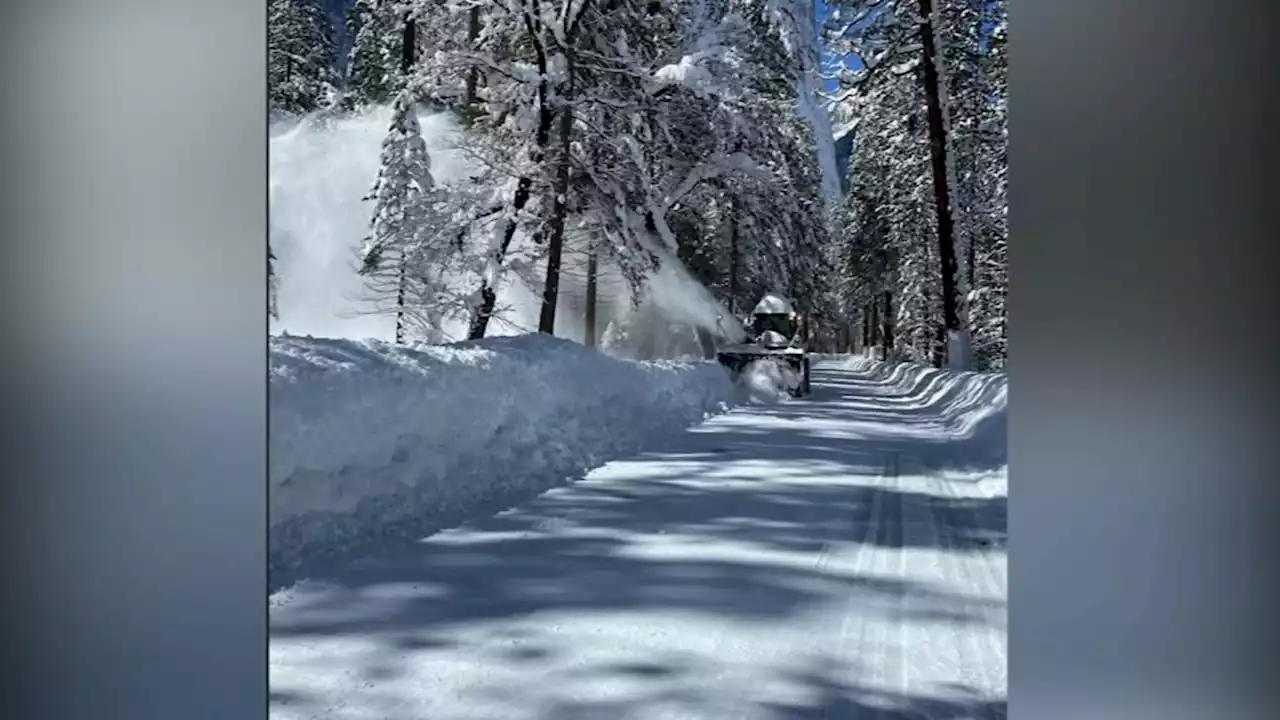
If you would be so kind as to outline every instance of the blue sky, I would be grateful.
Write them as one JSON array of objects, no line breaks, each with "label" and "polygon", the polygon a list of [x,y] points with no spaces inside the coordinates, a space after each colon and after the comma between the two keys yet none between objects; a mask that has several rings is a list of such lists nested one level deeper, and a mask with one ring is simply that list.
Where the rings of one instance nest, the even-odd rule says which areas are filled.
[{"label": "blue sky", "polygon": [[[821,32],[821,26],[830,16],[832,12],[832,8],[827,4],[826,0],[815,0],[815,13],[817,21],[819,25],[819,32]],[[827,70],[833,70],[843,59],[843,64],[851,69],[859,69],[862,63],[855,57],[841,58],[826,58],[827,66]],[[825,87],[827,91],[834,91],[837,85],[836,81],[834,79],[825,81]]]}]

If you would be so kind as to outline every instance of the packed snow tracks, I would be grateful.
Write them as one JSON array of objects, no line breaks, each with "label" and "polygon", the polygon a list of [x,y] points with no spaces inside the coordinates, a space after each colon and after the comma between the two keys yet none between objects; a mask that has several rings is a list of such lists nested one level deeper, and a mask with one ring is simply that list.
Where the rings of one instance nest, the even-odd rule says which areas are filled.
[{"label": "packed snow tracks", "polygon": [[604,467],[516,508],[422,540],[410,550],[370,557],[328,576],[299,584],[271,598],[270,676],[273,718],[414,718],[484,720],[859,718],[1004,718],[1006,689],[1006,558],[1005,381],[1002,375],[955,374],[906,366],[857,365],[828,360],[814,365],[812,396],[800,401],[742,407],[697,426],[661,447]]}]

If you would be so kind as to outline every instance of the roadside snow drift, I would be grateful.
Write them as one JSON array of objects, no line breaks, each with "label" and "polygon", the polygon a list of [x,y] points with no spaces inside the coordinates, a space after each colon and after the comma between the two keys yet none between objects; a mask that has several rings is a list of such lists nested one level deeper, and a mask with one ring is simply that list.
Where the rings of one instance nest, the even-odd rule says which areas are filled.
[{"label": "roadside snow drift", "polygon": [[376,341],[272,337],[270,374],[269,563],[273,586],[311,564],[353,555],[390,540],[409,540],[453,524],[484,507],[507,505],[574,478],[603,463],[636,452],[659,435],[688,427],[728,408],[735,390],[726,372],[713,362],[679,363],[642,362],[614,359],[567,340],[541,335],[528,335],[443,346],[403,348]]},{"label": "roadside snow drift", "polygon": [[864,374],[879,397],[868,398],[868,402],[925,408],[933,415],[930,423],[914,425],[920,432],[933,433],[948,440],[918,444],[912,451],[919,461],[929,468],[953,467],[957,464],[990,467],[1007,466],[1007,408],[1008,380],[1006,372],[985,372],[948,370],[915,363],[888,363],[863,357],[851,356],[825,362],[822,367],[852,370]]}]

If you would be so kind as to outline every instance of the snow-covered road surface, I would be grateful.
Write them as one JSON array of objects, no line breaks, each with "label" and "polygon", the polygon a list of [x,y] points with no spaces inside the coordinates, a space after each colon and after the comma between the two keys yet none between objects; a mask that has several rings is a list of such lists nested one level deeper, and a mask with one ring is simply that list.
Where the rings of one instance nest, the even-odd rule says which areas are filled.
[{"label": "snow-covered road surface", "polygon": [[660,449],[600,468],[573,485],[553,490],[520,507],[426,539],[411,550],[367,559],[271,596],[271,717],[355,720],[605,720],[819,718],[918,719],[1004,718],[1006,701],[1006,489],[1003,376],[895,375],[826,363],[814,367],[812,397],[778,405],[744,407],[700,425]]}]

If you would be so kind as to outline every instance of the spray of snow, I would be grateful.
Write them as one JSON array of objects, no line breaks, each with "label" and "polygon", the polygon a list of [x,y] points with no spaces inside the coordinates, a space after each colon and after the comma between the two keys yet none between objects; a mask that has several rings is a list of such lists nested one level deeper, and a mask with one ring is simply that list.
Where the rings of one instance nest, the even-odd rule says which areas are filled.
[{"label": "spray of snow", "polygon": [[650,281],[649,288],[654,303],[664,317],[673,322],[683,323],[708,332],[714,336],[735,338],[744,332],[740,322],[700,283],[692,277],[686,268],[674,257],[665,258],[660,270]]},{"label": "spray of snow", "polygon": [[[357,274],[357,257],[361,242],[367,234],[372,207],[365,199],[379,172],[380,150],[392,115],[389,107],[377,107],[355,115],[277,124],[272,128],[269,151],[270,227],[279,284],[279,321],[271,321],[270,333],[353,339],[391,339],[394,334],[394,316],[371,314],[362,278]],[[442,187],[465,180],[471,169],[468,154],[460,145],[461,133],[452,116],[445,113],[420,113],[421,133],[431,157],[433,181]],[[487,329],[490,336],[522,334],[535,329],[541,298],[509,274],[499,291],[498,306],[506,309]],[[456,340],[465,337],[465,321],[446,323],[445,337]],[[566,259],[566,271],[574,269],[573,258]],[[519,250],[513,247],[512,256],[519,256]]]},{"label": "spray of snow", "polygon": [[[367,314],[362,279],[356,272],[358,248],[368,229],[371,207],[364,199],[377,176],[381,144],[392,116],[389,108],[378,107],[357,115],[274,125],[269,150],[270,227],[279,284],[280,319],[271,321],[270,332],[347,339],[392,339],[394,332],[394,317]],[[704,329],[718,336],[739,331],[738,324],[674,257],[663,253],[662,270],[650,281],[645,298],[649,310],[665,325],[679,324]],[[530,288],[519,277],[543,278],[541,263],[531,263],[529,272],[505,275],[497,305],[508,310],[489,325],[488,336],[524,334],[536,329],[541,300],[540,287]],[[442,186],[463,180],[469,173],[467,153],[459,147],[460,131],[448,114],[421,114],[421,131],[432,159],[433,179]],[[567,251],[563,261],[556,334],[573,340],[584,340],[585,254]],[[598,327],[632,314],[630,295],[615,266],[602,259],[598,272]],[[447,336],[460,340],[463,327],[446,327]]]},{"label": "spray of snow", "polygon": [[[379,107],[359,115],[318,122],[309,121],[273,127],[269,150],[270,229],[279,283],[280,320],[271,322],[271,332],[343,338],[392,338],[395,318],[363,314],[361,277],[356,273],[358,248],[368,229],[372,205],[364,200],[378,174],[381,144],[391,118],[390,109]],[[465,157],[456,149],[456,128],[447,115],[421,115],[421,132],[431,154],[434,180],[444,185],[466,175]]]},{"label": "spray of snow", "polygon": [[790,391],[798,386],[801,380],[799,373],[779,362],[772,360],[758,360],[747,365],[743,370],[738,380],[739,404],[772,405],[791,401]]}]

